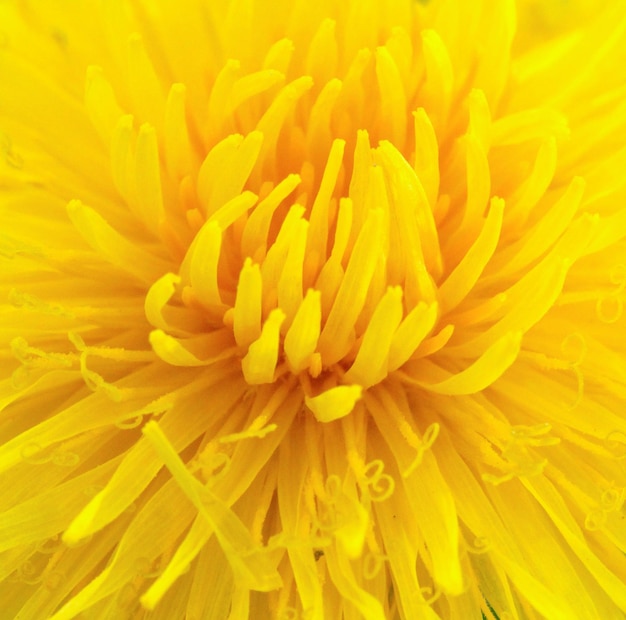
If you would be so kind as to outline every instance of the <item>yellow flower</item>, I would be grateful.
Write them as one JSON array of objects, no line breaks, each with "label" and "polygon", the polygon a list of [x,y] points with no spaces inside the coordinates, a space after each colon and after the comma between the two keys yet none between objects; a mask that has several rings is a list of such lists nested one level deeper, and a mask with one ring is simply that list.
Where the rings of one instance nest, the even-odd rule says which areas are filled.
[{"label": "yellow flower", "polygon": [[0,618],[23,620],[116,619],[212,620],[277,619],[620,619],[626,615],[626,333],[623,306],[626,296],[626,13],[620,0],[595,3],[522,0],[340,0],[159,0],[0,1],[0,478]]}]

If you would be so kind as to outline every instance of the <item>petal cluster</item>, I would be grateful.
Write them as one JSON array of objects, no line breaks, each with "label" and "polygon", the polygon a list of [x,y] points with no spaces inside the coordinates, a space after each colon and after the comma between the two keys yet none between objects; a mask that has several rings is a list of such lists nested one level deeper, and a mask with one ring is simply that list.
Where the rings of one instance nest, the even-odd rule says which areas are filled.
[{"label": "petal cluster", "polygon": [[0,483],[0,597],[9,618],[325,619],[622,618],[626,612],[626,456],[624,303],[626,286],[625,71],[626,17],[619,1],[584,3],[437,0],[299,1],[125,0],[36,3],[0,2]]}]

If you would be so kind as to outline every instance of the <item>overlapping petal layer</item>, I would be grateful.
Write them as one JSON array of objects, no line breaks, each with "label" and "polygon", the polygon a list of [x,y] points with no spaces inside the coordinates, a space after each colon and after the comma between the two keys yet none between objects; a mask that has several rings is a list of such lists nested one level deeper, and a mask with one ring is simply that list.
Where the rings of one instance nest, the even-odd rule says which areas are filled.
[{"label": "overlapping petal layer", "polygon": [[373,0],[321,2],[96,0],[36,2],[0,2],[0,314],[0,596],[8,617],[41,618],[345,619],[623,618],[626,613],[626,455],[624,302],[626,298],[625,105],[626,15],[620,3],[606,0],[593,20],[583,0],[565,10],[556,3]]}]

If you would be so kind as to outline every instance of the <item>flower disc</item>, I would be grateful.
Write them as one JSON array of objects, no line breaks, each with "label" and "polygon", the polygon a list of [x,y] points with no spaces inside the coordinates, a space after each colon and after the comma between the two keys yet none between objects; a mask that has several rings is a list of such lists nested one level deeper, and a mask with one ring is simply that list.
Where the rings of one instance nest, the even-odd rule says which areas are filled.
[{"label": "flower disc", "polygon": [[0,0],[0,584],[3,617],[24,620],[119,619],[440,620],[626,618],[626,416],[625,262],[626,240],[626,15],[620,1],[452,0],[295,0],[161,0]]}]

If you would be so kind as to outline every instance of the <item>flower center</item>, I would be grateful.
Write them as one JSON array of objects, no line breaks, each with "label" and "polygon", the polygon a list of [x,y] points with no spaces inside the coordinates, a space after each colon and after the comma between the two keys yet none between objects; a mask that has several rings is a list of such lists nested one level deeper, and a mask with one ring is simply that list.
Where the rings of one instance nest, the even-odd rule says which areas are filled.
[{"label": "flower center", "polygon": [[[160,357],[174,365],[201,366],[232,358],[250,385],[267,384],[287,375],[298,376],[312,411],[323,421],[348,414],[363,391],[399,370],[401,379],[444,393],[467,393],[485,386],[511,363],[519,349],[519,335],[513,325],[466,347],[452,359],[469,359],[465,374],[454,364],[435,365],[427,360],[449,343],[464,344],[455,328],[485,319],[500,311],[503,300],[490,294],[450,318],[477,282],[495,250],[502,230],[503,200],[491,197],[489,162],[490,114],[484,92],[469,93],[463,106],[451,107],[449,60],[445,47],[435,32],[423,31],[420,61],[412,68],[410,35],[397,27],[381,46],[355,52],[348,63],[332,58],[332,50],[317,56],[334,67],[329,73],[323,64],[307,67],[313,76],[287,77],[292,45],[287,39],[273,45],[260,71],[244,73],[239,62],[228,61],[216,77],[210,97],[208,123],[186,126],[183,86],[172,87],[166,114],[166,150],[170,173],[179,178],[177,208],[166,214],[159,233],[180,248],[180,269],[157,280],[146,298],[146,314],[156,330],[150,335],[153,348]],[[320,25],[320,42],[334,33],[332,20]],[[439,178],[440,168],[455,179]],[[465,125],[468,133],[452,139]]]},{"label": "flower center", "polygon": [[[146,301],[147,317],[157,329],[152,335],[153,348],[168,362],[195,366],[231,356],[240,361],[244,378],[252,385],[272,382],[287,373],[298,375],[311,398],[339,385],[369,388],[401,366],[422,347],[433,348],[426,340],[437,320],[437,280],[442,274],[442,260],[431,202],[436,200],[438,159],[436,135],[424,108],[415,113],[414,131],[408,131],[409,68],[394,60],[410,40],[406,32],[396,29],[383,46],[357,51],[340,71],[334,50],[335,22],[326,19],[314,39],[316,65],[307,67],[312,77],[302,75],[283,85],[293,45],[284,39],[273,46],[261,71],[243,74],[240,62],[228,61],[215,80],[209,107],[211,123],[185,146],[191,153],[170,152],[170,160],[193,159],[193,140],[205,145],[197,150],[208,153],[198,165],[197,180],[181,183],[186,222],[166,221],[173,238],[189,236],[177,231],[186,226],[191,234],[178,274],[165,276],[152,286]],[[173,87],[169,107],[180,108],[185,89]],[[380,141],[374,149],[369,140]]]}]

